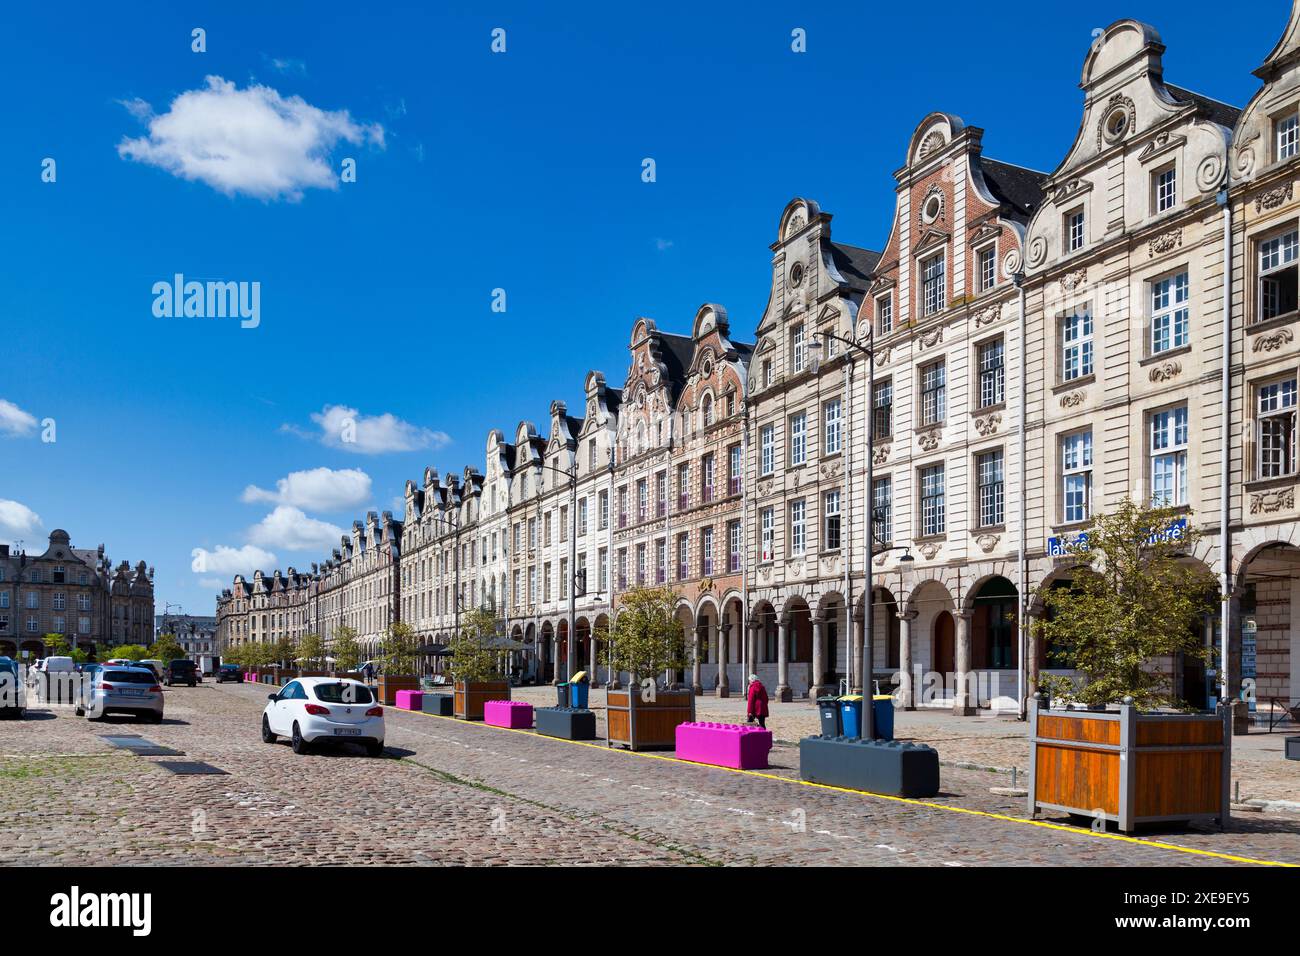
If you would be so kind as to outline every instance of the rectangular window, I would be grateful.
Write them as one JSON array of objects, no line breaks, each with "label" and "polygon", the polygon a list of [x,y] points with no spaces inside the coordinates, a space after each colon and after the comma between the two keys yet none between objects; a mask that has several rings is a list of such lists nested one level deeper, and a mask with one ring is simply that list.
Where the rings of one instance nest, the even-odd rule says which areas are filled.
[{"label": "rectangular window", "polygon": [[1295,113],[1279,118],[1275,123],[1276,145],[1276,159],[1279,161],[1291,158],[1297,154],[1300,137],[1300,117]]},{"label": "rectangular window", "polygon": [[805,412],[799,412],[789,418],[789,461],[791,466],[803,465],[807,459],[807,421]]},{"label": "rectangular window", "polygon": [[1082,249],[1085,243],[1085,215],[1083,209],[1078,209],[1066,215],[1065,229],[1066,239],[1066,252],[1072,252]]},{"label": "rectangular window", "polygon": [[773,373],[771,359],[766,359],[762,364],[762,387],[766,388],[771,386],[773,379]]},{"label": "rectangular window", "polygon": [[644,586],[647,582],[647,549],[645,544],[638,544],[636,547],[636,581],[638,586]]},{"label": "rectangular window", "polygon": [[706,502],[713,500],[715,487],[715,458],[714,454],[708,454],[702,459],[701,468],[701,484],[702,500]]},{"label": "rectangular window", "polygon": [[1003,525],[1005,521],[1004,502],[1004,481],[1003,450],[989,452],[976,455],[977,486],[979,509],[979,523],[981,527],[991,527]]},{"label": "rectangular window", "polygon": [[543,601],[550,602],[552,598],[551,594],[552,576],[552,566],[550,562],[545,562],[543,566],[543,581],[542,585],[543,595]]},{"label": "rectangular window", "polygon": [[603,591],[608,591],[609,585],[609,556],[607,548],[602,548],[598,550],[598,586]]},{"label": "rectangular window", "polygon": [[569,518],[569,510],[567,504],[559,508],[559,542],[566,542],[568,539],[569,527],[570,523]]},{"label": "rectangular window", "polygon": [[930,316],[942,311],[945,306],[945,255],[941,253],[924,261],[922,265],[922,293],[923,315]]},{"label": "rectangular window", "polygon": [[772,474],[774,470],[775,438],[775,428],[773,424],[763,425],[760,431],[760,473],[764,475]]},{"label": "rectangular window", "polygon": [[774,560],[774,508],[770,506],[761,510],[760,519],[760,561],[767,562]]},{"label": "rectangular window", "polygon": [[656,495],[655,512],[657,517],[664,517],[667,512],[668,486],[668,475],[666,471],[660,471],[656,477]]},{"label": "rectangular window", "polygon": [[617,552],[617,578],[620,591],[626,590],[628,582],[627,577],[627,552],[624,547]]},{"label": "rectangular window", "polygon": [[1175,165],[1170,165],[1152,174],[1152,189],[1154,212],[1160,213],[1174,208],[1177,198]]},{"label": "rectangular window", "polygon": [[1186,504],[1188,483],[1187,470],[1188,424],[1188,413],[1185,405],[1155,413],[1150,418],[1150,443],[1152,503],[1157,506],[1174,506]]},{"label": "rectangular window", "polygon": [[667,582],[667,544],[666,539],[658,539],[655,544],[655,584],[662,585]]},{"label": "rectangular window", "polygon": [[728,523],[728,546],[729,552],[728,569],[730,573],[739,573],[741,569],[743,542],[741,521],[734,520]]},{"label": "rectangular window", "polygon": [[608,528],[609,524],[609,491],[600,491],[598,498],[598,526],[599,530],[604,530]]},{"label": "rectangular window", "polygon": [[1061,321],[1062,363],[1062,380],[1068,381],[1093,374],[1093,327],[1090,309],[1084,307],[1074,314],[1065,316]]},{"label": "rectangular window", "polygon": [[[589,497],[583,497],[578,501],[577,524],[577,536],[585,536],[587,532]],[[493,544],[493,557],[496,557],[496,539],[494,534],[492,538]]]},{"label": "rectangular window", "polygon": [[922,398],[921,415],[921,424],[925,426],[940,423],[946,419],[946,367],[943,360],[923,367],[921,371]]},{"label": "rectangular window", "polygon": [[986,291],[992,289],[996,283],[996,265],[997,259],[995,247],[991,246],[978,251],[978,278],[980,291]]},{"label": "rectangular window", "polygon": [[[569,571],[567,558],[561,558],[559,563],[560,589],[559,597],[563,600],[567,600],[569,587]],[[471,585],[471,598],[473,595],[473,582]]]},{"label": "rectangular window", "polygon": [[892,316],[892,296],[887,294],[877,298],[875,308],[875,322],[877,334],[882,336],[890,333],[893,327]]},{"label": "rectangular window", "polygon": [[677,542],[677,576],[678,580],[685,580],[689,573],[689,536],[686,532],[678,535]]},{"label": "rectangular window", "polygon": [[623,528],[627,526],[628,522],[628,488],[624,486],[618,489],[618,524],[619,528]]},{"label": "rectangular window", "polygon": [[824,438],[824,454],[829,455],[837,454],[841,449],[841,399],[835,398],[823,404]]},{"label": "rectangular window", "polygon": [[1297,258],[1300,251],[1300,231],[1291,231],[1261,243],[1258,248],[1259,254],[1259,320],[1264,321],[1297,311]]},{"label": "rectangular window", "polygon": [[1182,272],[1177,275],[1162,279],[1151,283],[1151,353],[1155,354],[1188,345],[1189,339],[1189,296],[1188,273]]},{"label": "rectangular window", "polygon": [[1297,378],[1291,378],[1261,386],[1257,392],[1257,430],[1259,435],[1258,478],[1272,478],[1293,474],[1296,470],[1296,436]]},{"label": "rectangular window", "polygon": [[743,462],[741,445],[733,445],[729,450],[729,493],[734,496],[741,494],[742,488]]},{"label": "rectangular window", "polygon": [[1062,484],[1063,520],[1067,523],[1085,522],[1090,515],[1092,452],[1092,439],[1091,430],[1066,436],[1061,439],[1062,463]]},{"label": "rectangular window", "polygon": [[678,502],[677,507],[679,512],[687,510],[689,506],[689,494],[690,468],[688,463],[683,463],[678,466]]},{"label": "rectangular window", "polygon": [[798,324],[791,332],[791,364],[793,373],[797,374],[804,370],[807,360],[807,347],[805,335],[805,328],[803,324]]},{"label": "rectangular window", "polygon": [[945,514],[945,472],[943,464],[920,469],[922,536],[928,536],[944,534],[946,529]]},{"label": "rectangular window", "polygon": [[892,541],[892,480],[889,476],[873,480],[872,499],[872,516],[875,539],[878,543],[885,544]]},{"label": "rectangular window", "polygon": [[875,383],[872,401],[872,414],[873,440],[891,437],[892,431],[892,379],[886,379]]},{"label": "rectangular window", "polygon": [[714,527],[706,526],[701,531],[701,571],[703,577],[711,577],[714,572],[713,565]]},{"label": "rectangular window", "polygon": [[794,555],[803,555],[806,545],[806,502],[802,498],[789,504],[789,554]]},{"label": "rectangular window", "polygon": [[833,490],[823,495],[823,550],[838,550],[841,546],[840,490]]},{"label": "rectangular window", "polygon": [[1004,341],[1000,338],[983,344],[978,347],[979,390],[979,407],[983,408],[1004,403]]},{"label": "rectangular window", "polygon": [[647,479],[639,479],[636,486],[637,500],[637,509],[638,521],[643,522],[649,517],[649,491]]}]

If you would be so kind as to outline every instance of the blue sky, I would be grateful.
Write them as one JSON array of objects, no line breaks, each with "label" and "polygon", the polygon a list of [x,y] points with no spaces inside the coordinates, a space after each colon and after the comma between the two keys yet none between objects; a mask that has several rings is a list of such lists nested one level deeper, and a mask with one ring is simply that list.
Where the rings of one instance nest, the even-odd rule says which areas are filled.
[{"label": "blue sky", "polygon": [[[0,78],[11,91],[0,158],[0,539],[42,549],[50,529],[64,527],[81,548],[105,542],[111,557],[156,565],[157,600],[212,614],[214,590],[259,551],[303,569],[323,552],[310,544],[372,509],[392,509],[406,477],[482,464],[485,433],[529,419],[544,427],[552,398],[579,408],[584,373],[595,367],[621,385],[635,315],[684,333],[702,301],[726,305],[735,338],[749,342],[766,300],[776,218],[793,195],[812,197],[833,214],[836,239],[879,249],[893,213],[893,178],[915,125],[931,110],[951,111],[984,130],[987,156],[1051,171],[1072,142],[1081,116],[1080,67],[1094,30],[1125,16],[1149,21],[1162,33],[1167,80],[1242,107],[1259,83],[1251,75],[1284,29],[1286,0],[1250,6],[1253,20],[1225,19],[1221,3],[1094,2],[1086,13],[1016,0],[994,6],[938,1],[880,9],[871,4],[423,4],[377,11],[353,4],[136,4],[128,21],[100,5],[7,5],[0,13]],[[155,317],[152,286],[174,276],[261,283],[260,325],[245,329],[235,318]],[[331,426],[352,416],[362,441],[340,444]],[[356,182],[337,182],[341,161],[356,160]],[[807,53],[790,51],[792,29],[806,29]],[[491,53],[491,30],[506,30],[506,53]],[[206,30],[206,52],[191,51],[193,27]],[[641,182],[643,158],[656,160],[656,182]],[[191,570],[194,548],[208,552],[208,571]],[[506,312],[491,311],[495,288],[506,290]],[[55,160],[55,182],[42,182],[43,159]],[[44,419],[54,419],[56,441],[41,441]]]}]

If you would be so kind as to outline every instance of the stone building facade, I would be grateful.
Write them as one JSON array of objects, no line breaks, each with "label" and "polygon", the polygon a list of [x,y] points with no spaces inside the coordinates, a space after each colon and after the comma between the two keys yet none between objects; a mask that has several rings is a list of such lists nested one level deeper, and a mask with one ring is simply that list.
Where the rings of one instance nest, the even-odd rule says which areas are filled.
[{"label": "stone building facade", "polygon": [[[1198,631],[1215,661],[1161,660],[1179,696],[1206,707],[1227,688],[1266,698],[1300,699],[1300,526],[1297,522],[1300,286],[1300,2],[1257,73],[1262,85],[1243,111],[1164,80],[1162,40],[1152,26],[1124,19],[1101,31],[1084,55],[1080,130],[1050,174],[984,157],[983,131],[946,112],[929,113],[915,128],[893,182],[897,202],[878,252],[831,239],[831,217],[810,199],[794,198],[779,216],[768,301],[749,346],[735,342],[725,309],[703,305],[687,335],[667,332],[645,317],[634,321],[622,389],[590,372],[580,418],[555,401],[545,435],[529,422],[488,435],[483,472],[409,487],[402,548],[373,522],[309,577],[308,598],[373,637],[398,613],[429,640],[445,640],[456,628],[456,608],[490,606],[522,646],[521,675],[556,680],[595,660],[591,634],[618,612],[620,591],[662,583],[675,588],[696,664],[680,680],[726,695],[754,671],[784,699],[844,687],[898,684],[904,706],[942,706],[964,715],[991,703],[1016,707],[1046,668],[1069,672],[1069,660],[1028,637],[1040,590],[1072,579],[1065,544],[1125,498],[1171,505],[1202,537],[1188,557],[1219,576]],[[233,629],[257,590],[240,580],[225,596]],[[351,568],[380,562],[391,588],[366,587]],[[869,620],[874,655],[868,675],[859,664]],[[874,540],[869,589],[864,550],[869,527]],[[576,587],[571,633],[568,589]]]}]

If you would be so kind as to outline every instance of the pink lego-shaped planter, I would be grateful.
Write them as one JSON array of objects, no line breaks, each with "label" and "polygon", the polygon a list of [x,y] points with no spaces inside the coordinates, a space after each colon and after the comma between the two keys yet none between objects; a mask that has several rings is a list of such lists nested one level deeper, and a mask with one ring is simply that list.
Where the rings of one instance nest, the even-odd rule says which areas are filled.
[{"label": "pink lego-shaped planter", "polygon": [[245,672],[243,675],[243,681],[246,683],[258,683],[257,674],[254,672]]},{"label": "pink lego-shaped planter", "polygon": [[765,769],[768,765],[768,756],[773,740],[771,731],[756,727],[707,722],[689,722],[676,725],[676,756],[681,760],[737,769]]},{"label": "pink lego-shaped planter", "polygon": [[531,729],[533,725],[533,706],[527,702],[508,700],[494,700],[484,702],[484,720],[486,724],[501,727],[515,729]]},{"label": "pink lego-shaped planter", "polygon": [[395,697],[395,708],[410,711],[422,711],[423,694],[420,690],[397,690]]}]

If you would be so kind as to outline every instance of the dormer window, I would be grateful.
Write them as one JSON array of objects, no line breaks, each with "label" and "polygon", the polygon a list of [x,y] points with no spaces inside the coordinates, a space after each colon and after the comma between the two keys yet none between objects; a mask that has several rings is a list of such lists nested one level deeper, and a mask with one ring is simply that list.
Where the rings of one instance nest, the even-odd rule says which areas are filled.
[{"label": "dormer window", "polygon": [[714,424],[714,403],[711,396],[706,395],[702,401],[701,408],[703,426],[706,428]]},{"label": "dormer window", "polygon": [[1275,120],[1276,161],[1280,161],[1288,159],[1300,153],[1300,113],[1292,112]]},{"label": "dormer window", "polygon": [[1077,251],[1083,248],[1085,243],[1085,213],[1081,207],[1067,214],[1065,218],[1065,230],[1066,252],[1072,252]]},{"label": "dormer window", "polygon": [[881,335],[889,334],[892,330],[892,299],[890,294],[886,293],[875,300],[876,334]]},{"label": "dormer window", "polygon": [[991,290],[996,283],[996,268],[997,260],[996,247],[991,245],[977,251],[978,287],[981,292]]},{"label": "dormer window", "polygon": [[805,326],[801,323],[794,327],[791,333],[791,364],[793,372],[797,374],[804,370],[807,360],[807,352]]},{"label": "dormer window", "polygon": [[762,386],[767,389],[772,383],[772,363],[770,359],[765,359],[762,364]]},{"label": "dormer window", "polygon": [[1177,199],[1176,178],[1176,170],[1174,164],[1170,164],[1152,174],[1153,213],[1159,214],[1175,207]]},{"label": "dormer window", "polygon": [[923,315],[928,316],[936,314],[944,309],[946,303],[945,294],[945,255],[941,253],[923,261],[922,266],[922,289]]}]

